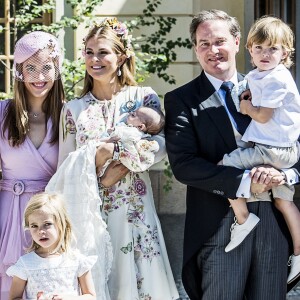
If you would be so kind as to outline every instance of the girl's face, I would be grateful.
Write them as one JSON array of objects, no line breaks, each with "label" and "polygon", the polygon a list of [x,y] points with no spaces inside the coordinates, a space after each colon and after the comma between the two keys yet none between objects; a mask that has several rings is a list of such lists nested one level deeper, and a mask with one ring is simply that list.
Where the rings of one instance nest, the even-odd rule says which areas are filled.
[{"label": "girl's face", "polygon": [[86,69],[89,75],[95,80],[105,82],[103,83],[110,82],[117,77],[117,73],[118,67],[122,65],[123,59],[121,55],[118,55],[113,51],[112,44],[109,40],[102,38],[97,38],[93,37],[88,40],[86,44],[85,57],[85,61]]},{"label": "girl's face", "polygon": [[288,52],[284,50],[281,44],[270,45],[269,41],[265,41],[265,42],[261,44],[256,44],[255,42],[249,50],[250,54],[252,58],[253,62],[258,69],[259,71],[263,71],[270,70],[274,68],[281,63],[282,60],[286,58]]},{"label": "girl's face", "polygon": [[32,56],[23,63],[23,69],[22,71],[27,94],[30,97],[44,100],[49,92],[52,88],[54,84],[56,68],[52,59],[49,55],[49,51],[40,51]]},{"label": "girl's face", "polygon": [[30,214],[28,218],[29,228],[32,238],[36,244],[38,244],[41,248],[41,253],[51,253],[57,246],[59,239],[59,231],[55,221],[53,215],[46,212],[42,210],[38,210]]}]

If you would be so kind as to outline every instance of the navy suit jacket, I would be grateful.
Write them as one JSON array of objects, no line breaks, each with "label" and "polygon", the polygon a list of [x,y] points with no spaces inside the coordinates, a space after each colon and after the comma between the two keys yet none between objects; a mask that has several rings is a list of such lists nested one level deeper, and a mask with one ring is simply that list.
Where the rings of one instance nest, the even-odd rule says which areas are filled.
[{"label": "navy suit jacket", "polygon": [[[191,299],[201,299],[200,280],[200,274],[197,268],[196,257],[203,243],[209,239],[216,231],[221,221],[229,209],[228,198],[235,199],[244,171],[236,168],[217,165],[225,153],[229,153],[237,147],[235,138],[230,120],[217,92],[207,78],[203,71],[199,76],[190,82],[166,94],[164,105],[166,113],[166,122],[165,131],[167,152],[172,170],[176,179],[187,186],[186,204],[187,206],[185,228],[183,265],[182,278],[185,288]],[[238,80],[242,80],[243,76],[238,73]]]}]

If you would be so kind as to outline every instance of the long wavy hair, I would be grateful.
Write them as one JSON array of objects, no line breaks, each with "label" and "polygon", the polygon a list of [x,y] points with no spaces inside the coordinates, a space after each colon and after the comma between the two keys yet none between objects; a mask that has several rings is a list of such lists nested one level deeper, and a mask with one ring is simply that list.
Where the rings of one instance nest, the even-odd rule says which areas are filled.
[{"label": "long wavy hair", "polygon": [[[29,109],[26,97],[26,88],[24,82],[16,80],[14,82],[14,93],[13,97],[5,109],[2,135],[4,136],[6,129],[8,132],[8,138],[10,145],[14,147],[19,146],[24,143],[26,137],[29,129],[29,122],[27,113]],[[49,118],[51,118],[53,126],[52,127],[52,133],[50,143],[53,144],[58,141],[59,129],[59,122],[60,114],[65,96],[61,78],[58,78],[49,92],[42,105],[42,110],[46,116],[46,123]]]},{"label": "long wavy hair", "polygon": [[[112,45],[112,49],[116,55],[126,55],[126,47],[124,42],[114,31],[111,27],[103,25],[104,26],[94,25],[90,30],[84,40],[84,44],[86,45],[89,39],[94,37],[97,39],[105,39],[109,40]],[[126,85],[133,86],[137,85],[135,78],[135,73],[136,69],[135,64],[135,56],[131,55],[130,57],[126,57],[125,61],[120,68],[122,73],[121,76],[117,76],[119,82],[122,87]],[[93,89],[93,79],[86,71],[85,73],[84,84],[81,96],[83,96]]]}]

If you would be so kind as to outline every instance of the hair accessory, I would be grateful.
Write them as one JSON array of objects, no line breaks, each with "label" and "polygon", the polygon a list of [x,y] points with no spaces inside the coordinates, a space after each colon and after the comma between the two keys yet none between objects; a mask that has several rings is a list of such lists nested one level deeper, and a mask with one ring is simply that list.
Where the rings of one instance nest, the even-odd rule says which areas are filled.
[{"label": "hair accessory", "polygon": [[[55,36],[49,33],[40,31],[36,31],[26,34],[16,43],[15,47],[14,56],[13,73],[16,80],[32,82],[41,81],[46,81],[59,79],[60,77],[62,66],[62,56],[58,41]],[[24,64],[27,60],[29,62],[27,66]]]},{"label": "hair accessory", "polygon": [[133,50],[131,42],[132,37],[133,36],[128,34],[128,30],[127,25],[119,21],[115,17],[113,18],[106,18],[102,21],[100,22],[97,20],[93,20],[93,22],[91,28],[98,27],[98,28],[105,27],[110,27],[120,39],[123,42],[125,50],[126,57],[128,58],[132,56],[136,56]]}]

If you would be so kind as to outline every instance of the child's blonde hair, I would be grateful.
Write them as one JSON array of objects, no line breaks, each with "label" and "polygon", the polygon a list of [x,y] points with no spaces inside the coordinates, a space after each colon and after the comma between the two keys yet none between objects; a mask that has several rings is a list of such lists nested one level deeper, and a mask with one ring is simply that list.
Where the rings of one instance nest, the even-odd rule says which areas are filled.
[{"label": "child's blonde hair", "polygon": [[[53,215],[55,221],[58,228],[59,234],[59,240],[56,249],[54,249],[54,252],[67,252],[70,250],[72,238],[72,232],[71,223],[67,215],[62,196],[57,194],[41,193],[33,196],[29,201],[25,209],[24,216],[24,225],[25,229],[29,229],[29,216],[33,213],[37,211],[42,211]],[[26,249],[29,252],[36,250],[40,247],[37,243],[32,240],[32,245]]]},{"label": "child's blonde hair", "polygon": [[287,56],[282,60],[282,64],[284,64],[287,68],[291,67],[293,63],[291,59],[294,51],[293,45],[294,43],[294,33],[288,25],[278,18],[270,16],[264,16],[259,19],[252,25],[248,34],[246,46],[248,50],[255,44],[261,44],[268,40],[270,46],[277,44],[281,44],[283,48],[287,53]]}]

